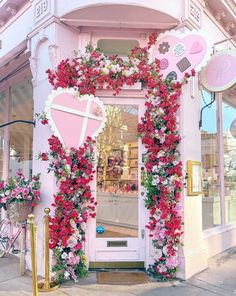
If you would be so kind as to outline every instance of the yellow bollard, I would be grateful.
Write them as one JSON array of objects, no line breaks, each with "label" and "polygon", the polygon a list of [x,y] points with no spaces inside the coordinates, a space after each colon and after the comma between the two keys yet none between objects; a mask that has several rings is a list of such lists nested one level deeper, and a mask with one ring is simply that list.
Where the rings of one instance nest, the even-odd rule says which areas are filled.
[{"label": "yellow bollard", "polygon": [[38,296],[38,292],[37,277],[37,273],[36,254],[36,234],[37,228],[34,221],[34,216],[35,215],[31,214],[27,216],[29,217],[28,218],[30,229],[30,233],[31,249],[31,253],[32,271],[32,278],[33,292],[33,296]]},{"label": "yellow bollard", "polygon": [[54,282],[50,281],[49,260],[49,216],[50,210],[49,208],[45,208],[44,210],[45,214],[44,218],[45,232],[45,279],[43,282],[39,282],[38,285],[39,291],[43,292],[47,292],[55,290],[60,286],[58,284],[57,286]]},{"label": "yellow bollard", "polygon": [[20,238],[20,274],[22,277],[25,273],[25,253],[26,249],[25,245],[26,233],[26,226],[24,223],[22,230]]}]

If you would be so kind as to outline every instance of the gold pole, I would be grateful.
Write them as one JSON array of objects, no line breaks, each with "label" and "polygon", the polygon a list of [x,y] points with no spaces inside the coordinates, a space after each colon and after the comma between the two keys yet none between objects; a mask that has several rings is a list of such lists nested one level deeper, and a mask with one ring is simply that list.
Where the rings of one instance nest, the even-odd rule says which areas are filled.
[{"label": "gold pole", "polygon": [[32,271],[32,276],[33,292],[33,296],[38,296],[38,292],[37,277],[37,273],[36,254],[36,230],[37,228],[34,221],[34,216],[33,214],[29,214],[28,217],[30,229],[30,233],[31,249],[31,253]]},{"label": "gold pole", "polygon": [[49,216],[50,210],[49,208],[45,208],[44,210],[45,214],[44,218],[45,228],[45,288],[48,289],[50,288],[49,277]]},{"label": "gold pole", "polygon": [[38,288],[40,292],[48,292],[54,290],[56,290],[59,286],[54,283],[55,282],[50,281],[49,258],[49,216],[50,210],[49,208],[45,208],[44,210],[45,216],[44,215],[45,234],[45,279],[43,282],[39,282],[38,284]]},{"label": "gold pole", "polygon": [[20,238],[20,275],[23,276],[25,272],[25,243],[26,233],[26,229],[25,224],[22,228],[22,230]]}]

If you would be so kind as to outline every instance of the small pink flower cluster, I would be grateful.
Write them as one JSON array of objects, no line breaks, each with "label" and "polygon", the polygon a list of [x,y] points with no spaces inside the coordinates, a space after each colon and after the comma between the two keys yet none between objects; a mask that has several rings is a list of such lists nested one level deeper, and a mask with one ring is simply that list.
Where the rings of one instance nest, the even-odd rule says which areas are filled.
[{"label": "small pink flower cluster", "polygon": [[28,201],[30,202],[31,206],[35,206],[40,200],[40,183],[39,178],[40,180],[40,174],[34,175],[31,180],[27,179],[26,179],[21,170],[18,170],[15,177],[10,177],[8,181],[9,182],[6,182],[2,180],[0,182],[0,208],[2,207],[6,209],[7,204],[13,203],[14,202],[19,203],[27,200]]}]

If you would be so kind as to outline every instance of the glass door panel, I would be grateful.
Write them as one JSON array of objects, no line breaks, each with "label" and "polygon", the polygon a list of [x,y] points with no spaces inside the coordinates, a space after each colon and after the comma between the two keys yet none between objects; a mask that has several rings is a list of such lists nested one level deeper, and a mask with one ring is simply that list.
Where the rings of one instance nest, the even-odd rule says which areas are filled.
[{"label": "glass door panel", "polygon": [[[17,169],[22,169],[24,174],[27,178],[31,177],[32,173],[32,152],[33,130],[33,126],[28,124],[14,124],[9,127],[9,176],[15,176]],[[32,85],[30,79],[26,79],[14,85],[10,89],[10,121],[17,120],[26,120],[33,121],[33,90]]]},{"label": "glass door panel", "polygon": [[104,129],[97,139],[97,214],[96,237],[138,237],[138,141],[137,136],[138,114],[138,106],[134,105],[107,105],[107,121]]}]

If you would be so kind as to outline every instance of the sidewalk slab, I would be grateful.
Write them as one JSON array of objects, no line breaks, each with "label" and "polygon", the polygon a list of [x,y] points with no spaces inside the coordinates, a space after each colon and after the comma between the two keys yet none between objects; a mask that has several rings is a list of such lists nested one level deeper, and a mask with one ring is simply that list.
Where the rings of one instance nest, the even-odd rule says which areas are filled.
[{"label": "sidewalk slab", "polygon": [[[181,281],[179,280],[161,283],[152,281],[149,283],[129,286],[125,285],[105,285],[97,284],[95,271],[90,272],[89,277],[79,280],[78,284],[71,281],[61,285],[59,289],[48,294],[51,296],[77,296],[155,296],[214,296],[218,295],[223,296],[236,296],[236,247],[228,250],[209,260],[209,268],[186,281]],[[0,258],[0,296],[32,296],[32,281],[30,275],[20,276],[19,273],[19,261],[17,257],[9,255],[4,258]],[[46,294],[42,292],[38,294],[41,296]]]}]

